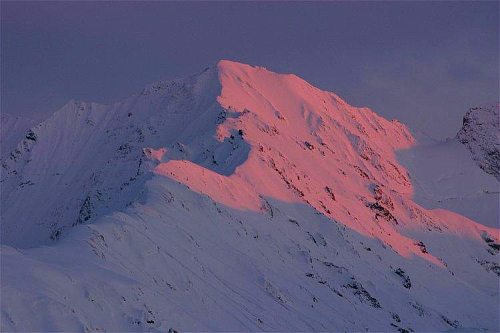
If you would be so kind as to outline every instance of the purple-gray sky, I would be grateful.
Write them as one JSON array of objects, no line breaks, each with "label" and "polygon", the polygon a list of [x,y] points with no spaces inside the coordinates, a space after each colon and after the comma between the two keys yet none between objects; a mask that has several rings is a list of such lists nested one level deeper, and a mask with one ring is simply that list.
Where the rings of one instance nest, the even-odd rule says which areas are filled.
[{"label": "purple-gray sky", "polygon": [[454,135],[460,126],[462,116],[471,105],[498,102],[499,80],[499,2],[377,2],[293,3],[135,2],[11,2],[1,1],[2,111],[38,119],[44,118],[71,98],[106,103],[122,99],[155,80],[185,76],[197,72],[221,59],[229,59],[266,67],[277,72],[292,72],[321,88],[334,91],[353,105],[370,107],[383,116],[400,119],[414,129],[425,131],[438,138]]}]

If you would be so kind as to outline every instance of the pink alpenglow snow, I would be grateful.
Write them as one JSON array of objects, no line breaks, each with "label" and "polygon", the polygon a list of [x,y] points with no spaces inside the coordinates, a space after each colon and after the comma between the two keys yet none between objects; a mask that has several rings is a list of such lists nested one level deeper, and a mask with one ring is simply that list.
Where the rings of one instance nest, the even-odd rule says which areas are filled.
[{"label": "pink alpenglow snow", "polygon": [[[464,214],[457,203],[484,199],[487,213],[498,198],[498,180],[480,170],[464,147],[417,140],[403,123],[384,119],[369,109],[351,106],[333,93],[319,90],[295,75],[273,73],[265,69],[225,60],[187,79],[157,82],[122,102],[107,106],[73,101],[33,128],[2,165],[2,329],[10,331],[277,331],[499,331],[499,230],[490,213],[478,214],[471,205]],[[462,198],[458,176],[448,176],[451,169],[470,175],[468,188],[475,189]],[[433,171],[426,156],[439,148],[449,157]],[[452,161],[466,161],[466,169],[453,169]],[[441,202],[444,196],[462,199],[451,204]]]}]

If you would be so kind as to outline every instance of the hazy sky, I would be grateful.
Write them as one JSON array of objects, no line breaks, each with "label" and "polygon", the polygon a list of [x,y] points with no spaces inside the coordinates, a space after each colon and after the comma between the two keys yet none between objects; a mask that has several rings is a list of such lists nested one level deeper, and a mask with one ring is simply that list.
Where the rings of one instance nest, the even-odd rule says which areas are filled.
[{"label": "hazy sky", "polygon": [[334,91],[353,105],[370,107],[383,116],[400,119],[414,129],[423,130],[438,138],[454,135],[460,126],[462,116],[471,105],[498,102],[499,58],[499,2],[410,2],[260,3],[195,2],[185,3],[148,2],[11,2],[1,1],[2,111],[41,119],[72,98],[106,103],[122,99],[158,79],[181,77],[197,72],[221,59],[229,59],[266,67],[274,71],[295,73],[322,89]]}]

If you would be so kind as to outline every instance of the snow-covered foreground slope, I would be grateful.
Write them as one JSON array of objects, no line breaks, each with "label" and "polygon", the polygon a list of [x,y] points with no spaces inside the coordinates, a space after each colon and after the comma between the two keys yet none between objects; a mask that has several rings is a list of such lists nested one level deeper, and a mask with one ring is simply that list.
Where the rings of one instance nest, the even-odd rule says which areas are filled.
[{"label": "snow-covered foreground slope", "polygon": [[136,96],[112,106],[72,102],[32,130],[37,139],[20,142],[17,153],[2,164],[2,329],[18,331],[165,331],[171,328],[183,331],[264,331],[413,330],[498,329],[499,229],[482,225],[446,210],[427,210],[412,201],[415,190],[405,169],[396,160],[396,150],[411,148],[415,141],[403,124],[385,120],[366,108],[354,108],[332,93],[320,91],[294,75],[278,75],[262,68],[224,61],[189,79],[154,84]]}]

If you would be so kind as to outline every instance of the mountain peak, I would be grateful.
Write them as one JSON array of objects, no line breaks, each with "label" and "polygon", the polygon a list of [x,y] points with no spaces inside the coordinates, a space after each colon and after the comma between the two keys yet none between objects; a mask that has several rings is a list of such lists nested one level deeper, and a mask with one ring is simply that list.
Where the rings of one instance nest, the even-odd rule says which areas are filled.
[{"label": "mountain peak", "polygon": [[219,60],[216,66],[220,76],[234,76],[238,77],[242,80],[251,80],[256,78],[259,76],[274,76],[279,77],[282,79],[291,80],[295,80],[299,81],[303,84],[310,85],[309,83],[301,78],[294,74],[282,73],[278,73],[261,66],[256,66],[230,60]]},{"label": "mountain peak", "polygon": [[217,67],[219,71],[226,73],[230,72],[243,71],[248,71],[260,68],[264,69],[262,68],[264,67],[259,67],[231,60],[222,59],[217,62],[216,67]]}]

